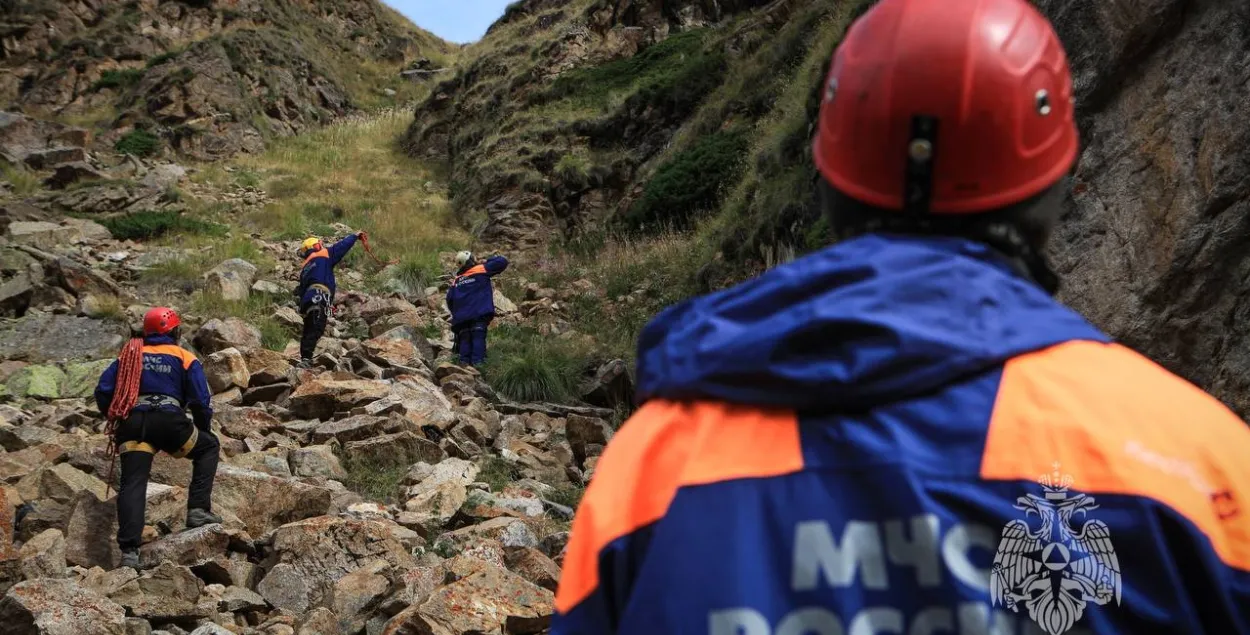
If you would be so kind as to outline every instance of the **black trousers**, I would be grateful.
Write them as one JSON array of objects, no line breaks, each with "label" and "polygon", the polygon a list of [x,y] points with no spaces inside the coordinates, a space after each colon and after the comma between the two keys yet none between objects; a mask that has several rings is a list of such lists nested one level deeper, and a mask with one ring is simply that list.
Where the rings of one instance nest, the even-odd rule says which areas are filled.
[{"label": "black trousers", "polygon": [[328,313],[324,304],[312,303],[303,310],[303,328],[300,343],[300,354],[302,359],[312,359],[317,345],[326,330],[328,321]]},{"label": "black trousers", "polygon": [[[188,509],[198,508],[211,512],[211,496],[219,459],[220,444],[214,434],[207,430],[198,430],[184,412],[168,410],[135,411],[125,420],[118,424],[115,440],[121,445],[121,480],[118,496],[118,546],[124,550],[140,547],[146,507],[146,492],[155,451],[162,451],[175,456],[184,456],[193,462],[192,477],[188,493]],[[194,432],[198,435],[190,449],[185,447]]]}]

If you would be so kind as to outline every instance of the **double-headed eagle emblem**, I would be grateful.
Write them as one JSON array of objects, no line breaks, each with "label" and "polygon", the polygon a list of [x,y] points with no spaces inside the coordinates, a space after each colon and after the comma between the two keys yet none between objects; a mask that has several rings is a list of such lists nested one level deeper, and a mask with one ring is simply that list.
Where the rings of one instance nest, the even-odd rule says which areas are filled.
[{"label": "double-headed eagle emblem", "polygon": [[[1018,613],[1022,605],[1034,621],[1049,635],[1059,635],[1067,631],[1082,617],[1088,601],[1102,606],[1114,599],[1118,606],[1122,597],[1120,567],[1112,545],[1108,526],[1100,520],[1086,519],[1079,528],[1072,525],[1079,515],[1083,518],[1098,506],[1091,496],[1068,491],[1073,481],[1070,475],[1060,476],[1056,462],[1053,472],[1038,479],[1044,490],[1044,496],[1028,494],[1017,499],[1016,508],[1025,511],[1025,520],[1013,520],[1004,527],[992,568],[990,593],[994,606],[1001,604]],[[1037,514],[1040,525],[1035,531],[1027,521],[1030,514]]]}]

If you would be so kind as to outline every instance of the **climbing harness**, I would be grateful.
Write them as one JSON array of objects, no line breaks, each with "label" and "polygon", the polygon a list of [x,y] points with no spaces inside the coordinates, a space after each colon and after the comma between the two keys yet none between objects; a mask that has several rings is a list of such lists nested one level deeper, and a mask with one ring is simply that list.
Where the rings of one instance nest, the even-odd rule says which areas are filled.
[{"label": "climbing harness", "polygon": [[127,418],[139,399],[140,382],[143,369],[143,338],[136,337],[129,340],[124,346],[118,356],[118,367],[114,394],[106,416],[107,421],[105,431],[109,438],[109,449],[107,458],[109,465],[108,475],[106,479],[106,500],[110,494],[115,460],[119,449],[115,436],[118,423]]}]

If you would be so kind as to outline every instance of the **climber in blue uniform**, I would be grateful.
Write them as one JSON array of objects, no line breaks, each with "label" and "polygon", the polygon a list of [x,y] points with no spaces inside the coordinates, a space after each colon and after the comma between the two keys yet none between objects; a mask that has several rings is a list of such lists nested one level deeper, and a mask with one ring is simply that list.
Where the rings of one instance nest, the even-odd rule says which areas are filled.
[{"label": "climber in blue uniform", "polygon": [[178,345],[180,317],[170,308],[156,307],[147,312],[143,324],[142,347],[134,349],[134,357],[115,360],[102,374],[94,393],[100,412],[108,416],[116,398],[134,400],[116,422],[113,441],[120,451],[121,474],[118,495],[118,544],[122,555],[120,566],[138,568],[148,482],[155,453],[160,450],[177,458],[189,458],[193,464],[188,496],[187,529],[223,521],[211,511],[211,496],[219,459],[219,441],[211,430],[211,394],[201,362],[191,353]]},{"label": "climber in blue uniform", "polygon": [[299,298],[299,309],[303,317],[303,327],[300,343],[300,366],[305,368],[311,365],[316,346],[325,331],[336,291],[334,268],[355,244],[358,238],[365,238],[365,232],[358,232],[325,248],[320,238],[312,237],[305,239],[299,252],[304,261],[295,295]]},{"label": "climber in blue uniform", "polygon": [[461,364],[479,365],[486,360],[487,328],[495,316],[495,310],[491,278],[503,272],[510,263],[502,256],[492,256],[479,264],[470,251],[460,251],[455,258],[459,269],[447,290],[446,302],[452,317],[452,328],[455,335],[455,348]]}]

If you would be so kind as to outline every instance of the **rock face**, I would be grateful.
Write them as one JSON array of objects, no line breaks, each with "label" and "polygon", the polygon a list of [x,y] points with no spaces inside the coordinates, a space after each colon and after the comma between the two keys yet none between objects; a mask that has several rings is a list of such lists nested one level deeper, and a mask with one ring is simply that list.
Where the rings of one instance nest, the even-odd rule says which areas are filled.
[{"label": "rock face", "polygon": [[1116,0],[1096,8],[1077,1],[1046,0],[1038,3],[1053,19],[1071,57],[1076,79],[1078,114],[1085,149],[1066,217],[1053,241],[1054,262],[1066,282],[1059,296],[1122,341],[1215,394],[1245,416],[1250,416],[1250,349],[1246,344],[1247,323],[1242,299],[1250,290],[1242,273],[1250,271],[1246,247],[1250,217],[1250,152],[1243,122],[1250,113],[1244,85],[1250,80],[1250,8],[1238,3],[1187,3],[1180,0],[1156,0],[1140,3]]}]

